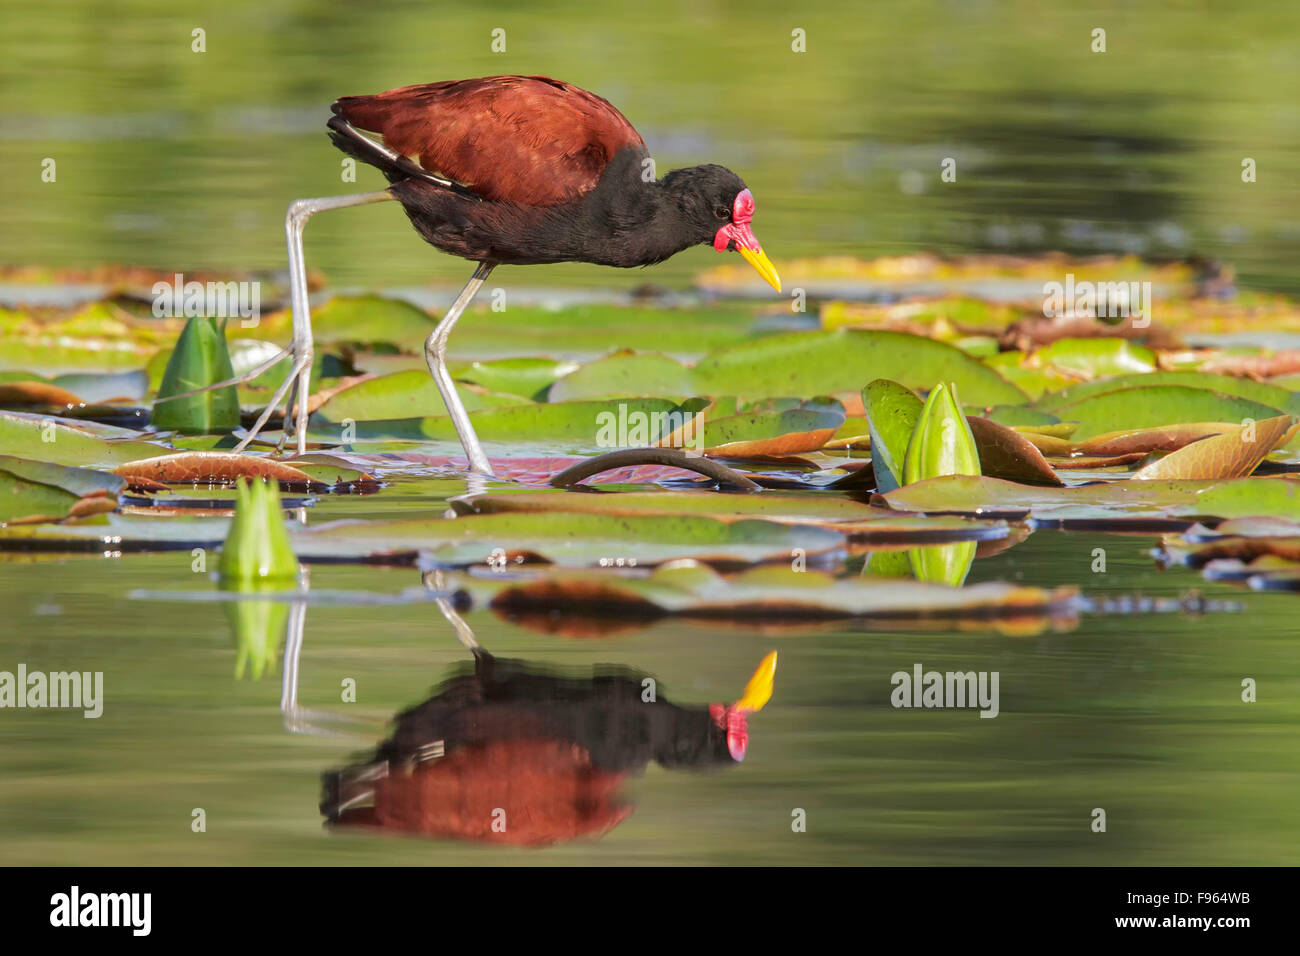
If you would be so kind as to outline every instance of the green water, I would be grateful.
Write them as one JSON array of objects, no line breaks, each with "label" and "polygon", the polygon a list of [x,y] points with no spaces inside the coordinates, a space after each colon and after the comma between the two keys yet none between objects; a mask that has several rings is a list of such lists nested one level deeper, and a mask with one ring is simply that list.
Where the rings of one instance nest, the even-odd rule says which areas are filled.
[{"label": "green water", "polygon": [[[317,808],[321,776],[379,743],[393,714],[423,700],[467,655],[433,604],[308,609],[301,658],[300,705],[361,721],[340,738],[290,734],[281,724],[279,673],[236,681],[234,637],[221,606],[127,600],[130,589],[209,591],[190,569],[190,553],[6,563],[1,575],[7,619],[0,646],[5,668],[103,670],[105,703],[98,720],[67,710],[4,711],[0,772],[0,860],[9,863],[225,864],[242,863],[866,863],[1295,864],[1299,859],[1294,804],[1300,769],[1294,738],[1299,682],[1293,595],[1259,595],[1210,584],[1185,570],[1158,572],[1146,552],[1150,538],[1037,532],[1016,548],[977,562],[970,578],[1082,584],[1088,596],[1180,597],[1190,590],[1242,605],[1236,614],[1084,615],[1073,629],[1012,636],[982,626],[971,630],[825,625],[763,636],[749,629],[661,622],[605,639],[574,639],[534,633],[484,610],[465,615],[480,642],[495,654],[581,674],[598,664],[622,664],[656,677],[662,694],[684,706],[734,698],[762,655],[777,648],[780,659],[772,702],[752,719],[745,763],[708,774],[651,767],[624,788],[636,811],[604,837],[528,851],[446,840],[333,833],[324,829]],[[919,663],[927,669],[999,671],[1000,715],[982,720],[974,710],[903,710],[890,707],[891,675]],[[311,586],[395,592],[419,584],[414,570],[317,566]],[[1240,701],[1243,677],[1257,679],[1258,702]],[[1090,572],[1095,547],[1107,548],[1107,573]],[[1092,811],[1106,810],[1107,832],[1091,832]],[[207,832],[191,832],[195,808],[206,811]],[[791,830],[795,809],[807,811],[806,833]],[[344,704],[341,687],[354,679],[358,699]]]}]

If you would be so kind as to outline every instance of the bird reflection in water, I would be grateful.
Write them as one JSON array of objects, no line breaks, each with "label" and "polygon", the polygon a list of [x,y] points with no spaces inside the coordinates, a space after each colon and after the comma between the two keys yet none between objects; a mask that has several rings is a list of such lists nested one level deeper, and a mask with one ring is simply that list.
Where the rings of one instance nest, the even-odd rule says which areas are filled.
[{"label": "bird reflection in water", "polygon": [[694,707],[672,704],[656,692],[653,678],[631,669],[601,672],[585,678],[556,675],[531,662],[497,658],[475,645],[473,663],[465,665],[427,701],[398,715],[392,735],[366,761],[325,774],[322,810],[330,826],[365,828],[524,846],[542,846],[582,837],[598,837],[625,819],[633,808],[620,797],[624,777],[642,772],[651,761],[670,769],[705,769],[729,766],[744,758],[748,741],[747,716],[765,705],[771,694],[777,654],[767,655],[737,702]]}]

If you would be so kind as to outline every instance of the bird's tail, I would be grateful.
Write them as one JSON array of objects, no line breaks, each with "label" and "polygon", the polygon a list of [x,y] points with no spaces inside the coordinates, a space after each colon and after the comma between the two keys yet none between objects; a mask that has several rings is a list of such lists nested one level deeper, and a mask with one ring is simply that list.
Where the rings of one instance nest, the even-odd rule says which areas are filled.
[{"label": "bird's tail", "polygon": [[410,179],[419,179],[459,193],[473,195],[466,187],[428,172],[412,160],[400,155],[382,143],[368,137],[354,127],[342,115],[334,115],[327,123],[330,137],[335,146],[345,153],[379,169],[391,184]]},{"label": "bird's tail", "polygon": [[368,821],[372,816],[376,781],[387,774],[388,766],[387,761],[361,766],[353,766],[322,774],[322,794],[320,810],[330,824],[341,824]]}]

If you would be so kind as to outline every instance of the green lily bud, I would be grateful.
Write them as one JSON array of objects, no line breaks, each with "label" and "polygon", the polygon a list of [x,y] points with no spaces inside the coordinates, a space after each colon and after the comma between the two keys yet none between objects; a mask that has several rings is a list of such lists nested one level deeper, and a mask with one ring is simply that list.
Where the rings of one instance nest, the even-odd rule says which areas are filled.
[{"label": "green lily bud", "polygon": [[907,448],[903,471],[904,485],[925,479],[949,475],[966,475],[979,476],[981,472],[977,446],[957,395],[956,383],[939,384],[932,390],[925,403]]},{"label": "green lily bud", "polygon": [[297,579],[299,566],[291,545],[285,523],[277,484],[256,479],[250,484],[241,479],[238,484],[236,513],[220,556],[219,575],[223,587],[239,590],[285,587],[292,587]]},{"label": "green lily bud", "polygon": [[188,321],[169,358],[151,415],[151,423],[159,429],[172,429],[188,434],[209,434],[230,431],[239,425],[240,413],[236,386],[230,385],[175,399],[170,398],[232,378],[234,374],[226,342],[224,325],[211,318],[192,317]]}]

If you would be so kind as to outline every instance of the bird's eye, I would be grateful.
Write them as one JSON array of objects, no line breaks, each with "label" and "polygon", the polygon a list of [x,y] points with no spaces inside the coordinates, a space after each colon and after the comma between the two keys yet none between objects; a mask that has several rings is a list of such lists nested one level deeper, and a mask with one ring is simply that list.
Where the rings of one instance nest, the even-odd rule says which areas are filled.
[{"label": "bird's eye", "polygon": [[731,216],[731,212],[727,207],[719,205],[715,208],[714,212],[716,217],[721,220],[728,220]]}]

